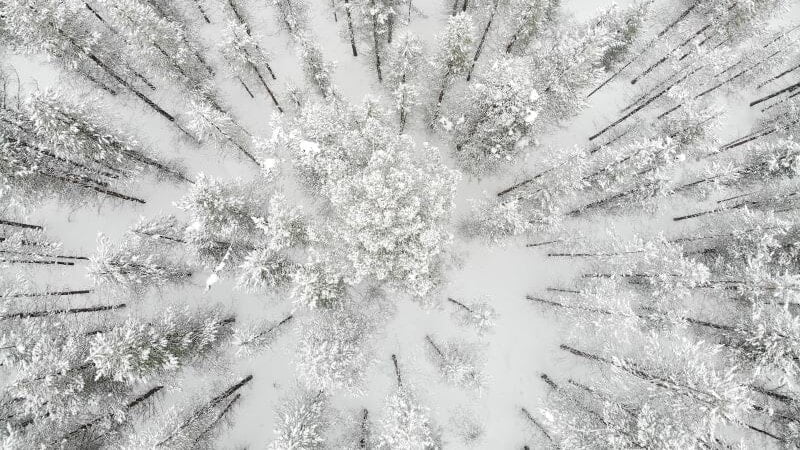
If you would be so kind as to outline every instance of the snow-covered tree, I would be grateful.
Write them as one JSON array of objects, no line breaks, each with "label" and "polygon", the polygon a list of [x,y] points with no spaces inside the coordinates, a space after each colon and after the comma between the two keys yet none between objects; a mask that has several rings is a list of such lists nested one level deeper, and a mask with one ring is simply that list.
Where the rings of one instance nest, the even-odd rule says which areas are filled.
[{"label": "snow-covered tree", "polygon": [[327,392],[336,392],[342,390],[348,393],[360,394],[367,370],[371,361],[369,345],[373,335],[372,326],[366,316],[355,311],[341,310],[321,311],[301,326],[301,342],[297,349],[296,360],[296,371],[309,388],[323,389]]},{"label": "snow-covered tree", "polygon": [[283,111],[272,89],[267,82],[262,67],[269,67],[268,57],[258,44],[256,39],[245,25],[234,21],[229,21],[226,26],[220,38],[219,44],[220,52],[227,63],[230,70],[246,87],[245,80],[256,79],[267,92],[279,112]]},{"label": "snow-covered tree", "polygon": [[[415,158],[415,145],[407,135],[398,136],[382,115],[368,104],[359,109],[338,104],[314,104],[306,107],[299,118],[282,131],[281,142],[287,147],[302,180],[328,202],[331,221],[324,224],[323,232],[332,236],[327,242],[335,245],[349,264],[349,270],[345,271],[349,283],[355,284],[368,277],[422,296],[437,284],[444,251],[450,240],[445,224],[448,219],[456,175],[434,159],[424,163]],[[433,149],[427,147],[426,154],[433,154]]]},{"label": "snow-covered tree", "polygon": [[467,13],[462,12],[449,18],[447,27],[438,38],[439,42],[439,48],[432,70],[435,75],[433,81],[437,89],[437,96],[434,100],[430,122],[433,127],[440,118],[440,112],[446,91],[450,88],[456,78],[466,74],[471,64],[472,58],[472,51],[475,40],[475,32],[472,17]]},{"label": "snow-covered tree", "polygon": [[394,105],[399,114],[400,132],[404,130],[411,110],[418,104],[419,90],[420,90],[418,69],[423,62],[422,58],[423,54],[422,44],[419,38],[410,33],[404,33],[397,38],[388,49],[385,67],[387,89],[391,89],[391,94],[394,100]]},{"label": "snow-covered tree", "polygon": [[479,80],[471,84],[468,92],[464,99],[462,114],[456,121],[454,129],[456,146],[455,156],[461,167],[472,174],[491,173],[499,165],[513,160],[528,147],[536,132],[542,130],[542,126],[537,120],[542,109],[546,107],[536,88],[541,88],[536,79],[529,77],[531,70],[527,60],[508,58],[494,63],[481,75]]},{"label": "snow-covered tree", "polygon": [[180,285],[188,282],[193,273],[193,268],[187,263],[179,259],[171,252],[171,248],[155,240],[127,239],[118,245],[113,245],[107,236],[100,234],[98,238],[98,250],[91,258],[87,269],[90,277],[97,286],[106,286],[137,292],[143,292],[150,288],[157,288],[168,285]]},{"label": "snow-covered tree", "polygon": [[241,143],[246,141],[249,134],[231,115],[224,110],[210,97],[208,93],[201,90],[192,93],[188,102],[188,108],[186,112],[187,119],[186,128],[201,141],[213,141],[218,147],[232,146],[243,154],[254,163],[259,163],[246,145]]},{"label": "snow-covered tree", "polygon": [[302,35],[307,26],[308,19],[307,14],[308,5],[305,0],[273,0],[274,6],[279,13],[277,18],[279,25],[287,30],[292,37],[297,37]]},{"label": "snow-covered tree", "polygon": [[441,439],[439,433],[431,419],[429,409],[419,404],[415,396],[406,388],[401,387],[387,398],[383,417],[380,423],[380,429],[377,438],[379,448],[406,449],[436,449],[441,448]]},{"label": "snow-covered tree", "polygon": [[554,21],[558,20],[557,16],[560,5],[560,0],[511,0],[508,9],[509,13],[503,24],[503,34],[507,36],[504,40],[506,53],[520,54],[524,52],[532,40],[546,27],[552,26]]},{"label": "snow-covered tree", "polygon": [[229,325],[235,320],[231,317],[224,317],[217,311],[183,311],[166,310],[158,320],[149,322],[133,319],[129,319],[123,324],[107,332],[101,332],[92,336],[91,345],[87,359],[93,364],[96,378],[106,378],[128,383],[146,382],[152,376],[166,372],[173,372],[181,366],[201,357],[217,346],[229,333]]},{"label": "snow-covered tree", "polygon": [[444,379],[448,382],[461,387],[479,389],[484,385],[485,381],[480,367],[482,363],[480,354],[475,346],[457,341],[437,342],[428,334],[425,340],[430,349],[429,355]]},{"label": "snow-covered tree", "polygon": [[452,315],[461,325],[474,327],[481,335],[491,332],[494,327],[497,313],[493,307],[488,303],[483,301],[468,303],[464,302],[448,297],[447,301],[455,306]]},{"label": "snow-covered tree", "polygon": [[306,449],[320,449],[325,447],[326,439],[325,435],[330,424],[329,411],[329,400],[324,391],[320,390],[315,392],[309,392],[301,391],[294,396],[288,399],[278,408],[275,429],[275,438],[268,447],[275,450],[289,450],[301,448]]},{"label": "snow-covered tree", "polygon": [[238,261],[253,249],[255,240],[262,235],[252,217],[259,217],[269,207],[262,191],[252,184],[245,183],[240,180],[222,181],[200,173],[187,195],[175,205],[188,213],[190,223],[185,229],[183,238],[192,250],[201,258],[201,262],[211,268],[217,267],[220,263],[227,264]]},{"label": "snow-covered tree", "polygon": [[173,408],[168,416],[159,422],[156,430],[144,433],[131,433],[127,438],[126,446],[137,448],[155,448],[164,447],[180,449],[201,448],[212,447],[220,425],[225,423],[225,420],[242,395],[240,390],[249,384],[253,379],[253,375],[247,375],[210,399],[193,402],[180,409]]},{"label": "snow-covered tree", "polygon": [[325,60],[323,52],[317,43],[306,37],[300,39],[300,43],[298,52],[303,64],[304,73],[309,83],[317,89],[324,99],[331,100],[338,96],[336,87],[333,83],[333,72],[335,68],[335,64]]},{"label": "snow-covered tree", "polygon": [[202,82],[208,77],[209,71],[196,46],[182,24],[162,14],[147,1],[134,0],[111,1],[107,0],[96,0],[85,3],[86,7],[102,24],[124,40],[126,44],[126,57],[151,73],[156,70],[180,81],[188,86]]}]

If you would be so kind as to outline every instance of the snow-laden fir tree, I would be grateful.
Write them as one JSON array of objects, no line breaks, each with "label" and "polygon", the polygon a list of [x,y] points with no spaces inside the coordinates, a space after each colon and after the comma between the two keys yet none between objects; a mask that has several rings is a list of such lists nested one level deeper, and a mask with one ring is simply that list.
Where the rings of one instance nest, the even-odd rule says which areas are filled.
[{"label": "snow-laden fir tree", "polygon": [[[416,147],[408,136],[398,136],[383,114],[368,103],[358,108],[336,103],[315,103],[304,108],[299,118],[282,126],[275,144],[286,148],[300,177],[327,205],[329,220],[320,225],[320,239],[333,247],[348,264],[345,273],[348,282],[355,284],[368,277],[421,296],[436,287],[445,250],[450,240],[445,224],[449,217],[456,174],[434,159],[423,162],[415,157]],[[426,155],[434,154],[434,149],[426,147]]]},{"label": "snow-laden fir tree", "polygon": [[[471,16],[467,13],[460,13],[449,18],[446,28],[438,38],[438,52],[434,60],[432,71],[434,76],[431,81],[436,90],[436,97],[431,100],[431,114],[429,119],[431,126],[436,126],[440,119],[442,105],[446,92],[453,84],[454,80],[467,73],[471,65],[473,48],[476,39],[474,25]],[[445,119],[441,124],[444,129],[448,129],[450,122]]]},{"label": "snow-laden fir tree", "polygon": [[407,32],[399,35],[387,50],[385,69],[386,86],[391,90],[394,105],[399,115],[400,132],[404,131],[410,113],[419,102],[420,88],[420,77],[417,70],[423,62],[423,52],[422,43],[418,37]]},{"label": "snow-laden fir tree", "polygon": [[224,425],[230,423],[229,419],[234,413],[234,409],[245,394],[243,390],[253,381],[253,375],[247,375],[222,390],[211,390],[215,393],[213,397],[208,398],[209,393],[204,393],[202,397],[197,396],[177,407],[174,406],[156,420],[149,423],[145,421],[142,428],[137,427],[131,432],[126,434],[122,443],[125,448],[144,448],[209,449],[214,447],[215,441]]},{"label": "snow-laden fir tree", "polygon": [[301,390],[283,402],[278,408],[274,432],[275,436],[274,440],[269,444],[269,448],[275,450],[289,450],[301,448],[306,449],[320,449],[325,448],[327,431],[330,425],[329,399],[324,391],[305,391]]},{"label": "snow-laden fir tree", "polygon": [[92,14],[115,34],[120,36],[126,43],[126,57],[147,73],[162,74],[181,82],[187,87],[201,83],[210,75],[209,70],[198,49],[182,23],[177,22],[162,14],[147,1],[135,0],[110,1],[105,0],[86,1],[86,7]]},{"label": "snow-laden fir tree", "polygon": [[480,389],[485,383],[484,377],[481,371],[483,363],[481,355],[477,347],[468,343],[454,340],[444,342],[435,340],[432,336],[428,335],[424,338],[429,349],[428,354],[442,376],[447,382],[460,387],[472,389]]},{"label": "snow-laden fir tree", "polygon": [[166,310],[158,320],[147,322],[131,318],[121,325],[108,332],[100,332],[92,337],[88,358],[94,366],[95,378],[107,378],[128,383],[141,383],[158,374],[176,371],[180,366],[201,357],[219,344],[228,335],[233,318],[224,316],[218,311],[191,311],[185,309],[180,311]]},{"label": "snow-laden fir tree", "polygon": [[107,236],[100,234],[98,238],[98,248],[95,254],[91,257],[87,271],[96,286],[108,286],[113,289],[118,289],[140,293],[152,288],[158,288],[169,285],[181,285],[189,281],[194,271],[192,266],[178,257],[170,245],[151,239],[138,239],[134,237],[129,237],[119,244],[115,246]]},{"label": "snow-laden fir tree", "polygon": [[363,393],[362,386],[366,376],[366,372],[372,361],[370,343],[374,334],[373,326],[365,315],[354,310],[338,309],[336,310],[319,312],[302,324],[300,331],[301,341],[296,351],[295,362],[297,372],[308,388],[323,389],[327,392],[343,392],[357,395]]},{"label": "snow-laden fir tree", "polygon": [[479,335],[483,335],[491,332],[495,325],[497,314],[495,309],[490,305],[488,301],[478,301],[469,303],[449,297],[446,299],[453,307],[452,316],[459,324],[475,328]]},{"label": "snow-laden fir tree", "polygon": [[224,181],[203,174],[199,174],[186,196],[175,205],[188,213],[190,223],[185,229],[183,239],[206,267],[215,268],[221,264],[231,268],[254,248],[254,243],[263,234],[258,228],[253,218],[261,216],[268,207],[264,192],[251,183],[246,183],[240,180]]},{"label": "snow-laden fir tree", "polygon": [[308,83],[314,87],[325,100],[332,100],[338,96],[336,87],[333,82],[333,72],[336,64],[326,61],[323,52],[319,45],[308,37],[301,37],[299,44],[298,53],[303,64],[303,70]]},{"label": "snow-laden fir tree", "polygon": [[283,111],[272,89],[269,85],[263,68],[269,67],[268,57],[258,44],[256,36],[249,32],[249,28],[245,25],[235,21],[229,21],[220,37],[219,46],[220,52],[227,63],[228,68],[252,95],[252,91],[248,86],[252,85],[255,79],[265,89],[279,112]]},{"label": "snow-laden fir tree", "polygon": [[552,26],[553,22],[557,21],[561,0],[510,0],[508,7],[508,12],[502,24],[502,34],[504,35],[505,53],[518,55],[524,53],[530,43],[546,27]]},{"label": "snow-laden fir tree", "polygon": [[286,29],[293,38],[297,38],[302,36],[308,25],[308,19],[307,15],[308,5],[306,0],[273,0],[273,4],[278,13],[276,19],[281,27]]},{"label": "snow-laden fir tree", "polygon": [[385,400],[384,415],[381,419],[377,438],[378,448],[386,448],[410,450],[415,449],[437,449],[442,447],[440,434],[430,416],[430,410],[419,403],[416,397],[408,388],[401,386]]}]

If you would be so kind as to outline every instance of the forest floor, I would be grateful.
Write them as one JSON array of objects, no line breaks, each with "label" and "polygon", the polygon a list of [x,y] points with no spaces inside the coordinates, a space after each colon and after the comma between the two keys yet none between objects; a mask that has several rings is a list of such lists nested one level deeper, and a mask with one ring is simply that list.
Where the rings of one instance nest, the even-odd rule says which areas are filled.
[{"label": "forest floor", "polygon": [[[535,235],[496,246],[457,237],[454,248],[458,261],[452,267],[440,296],[468,300],[486,298],[499,313],[495,330],[480,340],[486,351],[487,388],[477,394],[447,386],[427,359],[424,338],[428,333],[440,338],[460,337],[476,342],[475,331],[457,325],[451,317],[452,305],[445,302],[431,309],[398,298],[396,315],[378,337],[364,397],[334,396],[332,405],[354,419],[361,407],[378,412],[394,384],[390,354],[397,354],[407,380],[416,389],[422,403],[431,408],[434,420],[445,429],[445,447],[458,449],[462,444],[450,441],[457,410],[465,409],[485,423],[486,433],[481,448],[518,448],[536,441],[533,431],[520,413],[520,406],[536,412],[546,392],[539,376],[543,371],[557,373],[567,368],[574,370],[579,364],[557,348],[573,330],[547,310],[526,300],[524,295],[541,293],[548,287],[568,287],[579,268],[574,261],[546,258],[546,248],[526,248],[524,243],[536,241]],[[261,448],[272,439],[274,408],[297,382],[291,357],[297,335],[291,331],[280,336],[273,347],[252,357],[235,359],[234,373],[253,373],[255,382],[243,397],[232,426],[219,438],[221,448]],[[141,216],[154,217],[165,213],[181,215],[172,203],[184,195],[186,188],[151,181],[129,187],[148,202],[136,207],[110,205],[42,208],[30,219],[32,223],[46,223],[48,233],[64,242],[64,248],[76,254],[92,254],[100,231],[115,240]],[[253,166],[205,146],[198,150],[179,141],[165,123],[142,108],[119,108],[117,122],[131,127],[132,134],[162,154],[183,159],[190,174],[201,172],[221,178],[252,178],[260,176]],[[375,78],[369,56],[351,57],[349,45],[325,2],[311,2],[310,25],[328,60],[336,61],[335,81],[346,99],[357,103],[366,93],[387,96]],[[239,316],[280,320],[292,307],[288,298],[275,299],[234,290],[232,280],[224,280],[205,292],[206,273],[195,276],[189,286],[154,293],[149,301],[179,305],[219,302],[234,309]],[[586,112],[542,140],[538,150],[586,143],[588,136],[606,124],[629,98],[620,86],[612,85],[595,97]],[[280,92],[285,92],[285,82],[303,83],[294,47],[285,34],[276,29],[266,10],[251,15],[264,21],[251,23],[271,54]],[[218,74],[222,93],[238,119],[255,134],[269,136],[272,105],[264,94],[249,99],[238,85]],[[667,225],[669,210],[621,219],[592,217],[574,228],[586,234],[603,233],[610,226],[628,232]],[[454,222],[469,211],[469,199],[490,195],[513,182],[522,171],[520,166],[503,175],[478,182],[465,177],[460,181]],[[415,4],[422,14],[414,13],[410,28],[430,46],[448,18],[446,8],[440,0],[417,0]],[[41,88],[60,85],[59,75],[45,62],[14,56],[10,62],[18,68],[23,81],[34,78]],[[48,285],[83,287],[89,282],[79,267],[48,271]],[[721,139],[747,131],[755,117],[746,109],[733,105],[729,111],[731,128],[722,132]],[[564,0],[564,7],[582,19],[588,18],[611,0]],[[418,145],[430,140],[446,158],[449,148],[419,124],[410,131]],[[180,387],[184,380],[219,378],[220,372],[189,371],[173,384]],[[203,28],[204,43],[212,46],[220,20]],[[76,305],[85,301],[70,298]],[[493,50],[490,43],[485,56]]]}]

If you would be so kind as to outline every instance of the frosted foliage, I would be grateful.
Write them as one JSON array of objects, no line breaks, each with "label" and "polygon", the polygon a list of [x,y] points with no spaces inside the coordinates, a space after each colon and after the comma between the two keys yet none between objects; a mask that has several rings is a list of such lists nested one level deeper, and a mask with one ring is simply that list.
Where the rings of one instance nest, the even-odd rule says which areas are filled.
[{"label": "frosted foliage", "polygon": [[191,223],[186,230],[186,240],[202,244],[207,239],[212,236],[224,239],[232,239],[244,236],[253,231],[255,226],[252,217],[258,212],[259,198],[257,194],[251,191],[250,187],[239,181],[221,181],[200,173],[188,194],[175,205],[187,212],[191,219]]},{"label": "frosted foliage", "polygon": [[346,293],[346,287],[342,275],[332,262],[324,260],[317,253],[312,253],[310,260],[298,269],[293,278],[294,285],[291,292],[291,297],[297,305],[308,309],[323,308],[333,308],[341,303]]},{"label": "frosted foliage", "polygon": [[275,428],[275,438],[268,447],[273,450],[318,449],[325,448],[325,432],[329,425],[327,414],[328,400],[321,391],[315,394],[305,393],[284,402],[278,409]]},{"label": "frosted foliage", "polygon": [[389,396],[386,402],[384,411],[385,415],[381,422],[380,434],[378,438],[379,448],[412,450],[421,449],[440,449],[439,435],[432,424],[428,409],[420,405],[410,392],[402,388],[395,393]]},{"label": "frosted foliage", "polygon": [[[430,291],[436,284],[443,251],[452,239],[445,226],[450,214],[457,175],[431,157],[424,163],[414,158],[414,143],[406,136],[398,135],[370,110],[346,109],[342,106],[313,104],[304,109],[301,119],[297,121],[298,129],[283,132],[299,171],[330,203],[335,225],[330,223],[329,232],[340,246],[350,265],[348,280],[354,284],[368,276],[421,296]],[[425,155],[435,154],[434,149],[426,148]]]},{"label": "frosted foliage", "polygon": [[333,311],[327,314],[319,315],[302,326],[301,333],[301,342],[297,350],[296,361],[297,373],[309,388],[319,388],[329,392],[344,391],[357,394],[361,393],[361,384],[364,380],[366,371],[371,361],[368,345],[372,334],[368,324],[363,317],[347,311]]},{"label": "frosted foliage", "polygon": [[485,381],[480,367],[483,363],[477,348],[475,346],[460,342],[452,341],[451,342],[439,343],[428,337],[428,343],[432,348],[430,354],[434,362],[437,366],[443,378],[448,382],[460,387],[472,389],[479,389],[484,385]]},{"label": "frosted foliage", "polygon": [[465,74],[469,68],[471,63],[473,48],[475,44],[475,32],[472,17],[467,13],[463,12],[449,18],[445,31],[439,36],[440,56],[439,60],[444,66],[446,77]]},{"label": "frosted foliage", "polygon": [[157,323],[145,323],[135,319],[130,319],[121,326],[109,332],[102,332],[93,337],[88,359],[96,366],[96,378],[108,378],[126,383],[143,382],[157,374],[174,371],[192,359],[200,357],[211,348],[221,338],[224,331],[221,317],[214,312],[208,315],[168,310]]},{"label": "frosted foliage", "polygon": [[106,285],[112,287],[141,291],[151,287],[158,287],[173,283],[184,283],[192,276],[192,269],[187,264],[176,261],[167,253],[162,245],[155,241],[126,241],[115,247],[108,237],[101,234],[98,238],[98,250],[91,258],[87,269],[89,277],[93,279],[96,285],[101,286]]},{"label": "frosted foliage", "polygon": [[239,267],[239,276],[237,280],[237,287],[246,291],[257,291],[265,289],[274,289],[287,285],[292,279],[294,266],[290,260],[285,256],[268,249],[257,249],[245,256],[243,263]]},{"label": "frosted foliage", "polygon": [[542,126],[536,122],[544,104],[537,90],[542,88],[530,75],[530,62],[523,59],[512,58],[496,62],[489,67],[476,83],[471,84],[465,102],[465,121],[456,127],[456,158],[467,171],[477,173],[493,169],[498,163],[510,161],[529,145],[529,141]]},{"label": "frosted foliage", "polygon": [[475,302],[464,306],[467,307],[457,306],[453,312],[453,317],[462,325],[475,328],[480,335],[484,335],[491,332],[496,323],[497,314],[495,309],[489,304],[485,302]]},{"label": "frosted foliage", "polygon": [[232,21],[228,21],[220,37],[219,45],[221,54],[229,64],[229,67],[235,75],[252,75],[253,65],[257,66],[266,61],[260,49],[255,38],[247,34],[245,25]]},{"label": "frosted foliage", "polygon": [[787,308],[774,309],[762,304],[755,304],[748,321],[743,323],[739,331],[741,343],[739,350],[745,358],[752,358],[756,373],[768,376],[776,373],[780,381],[793,389],[797,389],[797,377],[800,372],[800,367],[798,363],[800,355],[800,317],[791,314]]},{"label": "frosted foliage", "polygon": [[268,215],[268,219],[257,217],[252,218],[256,227],[263,232],[268,241],[266,245],[269,250],[276,251],[281,251],[297,246],[302,246],[309,238],[309,231],[303,220],[300,207],[292,205],[283,194],[275,194],[270,200]]},{"label": "frosted foliage", "polygon": [[230,139],[231,135],[235,133],[236,124],[234,120],[231,116],[217,108],[200,94],[194,94],[188,103],[187,116],[187,120],[186,124],[189,131],[193,132],[200,141],[210,140],[220,145]]}]

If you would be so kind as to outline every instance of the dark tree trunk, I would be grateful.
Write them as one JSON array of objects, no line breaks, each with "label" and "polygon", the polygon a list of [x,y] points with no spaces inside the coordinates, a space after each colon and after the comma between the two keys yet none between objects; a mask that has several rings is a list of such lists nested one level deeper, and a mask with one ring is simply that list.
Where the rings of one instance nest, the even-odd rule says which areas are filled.
[{"label": "dark tree trunk", "polygon": [[39,311],[23,312],[9,314],[0,316],[1,320],[36,318],[59,314],[74,314],[81,313],[98,312],[114,310],[125,308],[127,305],[124,303],[121,304],[104,306],[84,307],[80,308],[60,309]]},{"label": "dark tree trunk", "polygon": [[43,227],[39,225],[35,225],[18,222],[4,219],[0,219],[0,225],[4,225],[9,226],[20,228],[38,230],[43,230]]},{"label": "dark tree trunk", "polygon": [[211,399],[206,403],[200,407],[191,415],[180,424],[176,429],[154,446],[159,448],[171,440],[182,430],[189,426],[195,421],[211,410],[247,384],[253,379],[253,375],[249,375],[244,378],[221,393]]},{"label": "dark tree trunk", "polygon": [[201,0],[194,0],[194,3],[202,16],[206,23],[210,24],[211,22],[201,3]]},{"label": "dark tree trunk", "polygon": [[234,397],[226,406],[217,416],[194,440],[194,445],[196,445],[202,441],[217,425],[230,411],[236,403],[240,400],[241,394],[237,393]]},{"label": "dark tree trunk", "polygon": [[[490,30],[496,12],[498,7],[497,1],[495,1],[487,24],[484,29],[475,52],[472,62],[467,74],[466,80],[469,82],[470,80],[476,64],[482,52],[483,47],[485,43],[486,38]],[[466,7],[466,0],[465,1],[465,9]]]},{"label": "dark tree trunk", "polygon": [[359,440],[359,448],[365,449],[368,448],[368,411],[366,408],[362,410],[361,433]]},{"label": "dark tree trunk", "polygon": [[358,55],[355,38],[354,28],[353,26],[351,13],[350,8],[350,0],[344,0],[347,19],[348,24],[348,28],[352,53],[354,57],[357,57]]},{"label": "dark tree trunk", "polygon": [[265,89],[279,112],[283,113],[284,112],[277,99],[273,92],[266,82],[264,78],[261,74],[259,69],[257,67],[253,66],[255,72],[262,85]]},{"label": "dark tree trunk", "polygon": [[461,302],[454,299],[448,296],[447,300],[452,303],[465,310],[469,312],[473,312],[473,310]]},{"label": "dark tree trunk", "polygon": [[[592,141],[626,120],[665,94],[671,88],[667,87],[669,88],[664,89],[657,94],[622,117],[589,138],[589,141]],[[689,73],[682,78],[677,82],[675,84],[679,83],[686,79],[692,73]]]},{"label": "dark tree trunk", "polygon": [[37,293],[20,293],[8,295],[4,295],[0,296],[0,298],[28,298],[37,297],[60,296],[65,296],[80,295],[89,294],[93,292],[90,288],[85,290],[54,291],[49,291]]},{"label": "dark tree trunk", "polygon": [[769,100],[775,97],[787,92],[791,92],[800,87],[800,82],[791,85],[759,99],[755,100],[748,105],[752,107],[759,104]]},{"label": "dark tree trunk", "polygon": [[[554,443],[556,442],[544,426],[536,419],[530,413],[526,408],[522,407],[521,411],[530,422],[542,433],[549,442]],[[524,446],[527,448],[529,446]]]},{"label": "dark tree trunk", "polygon": [[398,387],[402,387],[402,379],[396,354],[392,354],[391,357],[394,366],[396,378],[398,386]]}]

